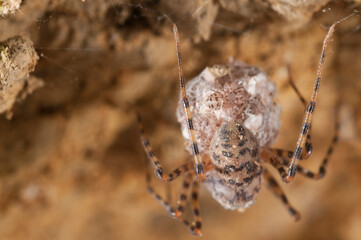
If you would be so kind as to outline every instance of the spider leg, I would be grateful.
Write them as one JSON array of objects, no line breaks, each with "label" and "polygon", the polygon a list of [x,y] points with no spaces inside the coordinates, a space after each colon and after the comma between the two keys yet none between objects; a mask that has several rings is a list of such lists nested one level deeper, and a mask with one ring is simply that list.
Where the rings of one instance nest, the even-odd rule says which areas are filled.
[{"label": "spider leg", "polygon": [[179,201],[178,202],[177,207],[175,207],[171,206],[169,202],[162,197],[157,193],[155,191],[151,185],[151,177],[148,171],[146,173],[146,179],[147,189],[150,195],[152,195],[166,210],[170,216],[175,218],[179,220],[188,227],[190,228],[191,226],[189,222],[182,217],[183,213],[185,204],[187,199],[186,192],[189,188],[190,186],[190,182],[192,179],[192,173],[189,172],[184,175],[182,187],[179,197]]},{"label": "spider leg", "polygon": [[304,118],[300,134],[292,157],[289,165],[287,175],[283,178],[283,182],[288,183],[292,182],[296,174],[297,170],[298,163],[301,158],[301,154],[306,141],[307,136],[309,132],[312,121],[313,112],[314,112],[316,105],[319,88],[322,76],[323,68],[328,47],[330,39],[335,29],[336,25],[352,16],[356,13],[354,13],[341,20],[338,21],[332,24],[328,31],[323,43],[322,51],[318,66],[316,79],[313,91],[311,96],[310,101],[305,110]]},{"label": "spider leg", "polygon": [[158,159],[155,155],[153,150],[148,139],[145,135],[145,132],[142,124],[140,115],[137,112],[137,119],[139,127],[141,142],[146,153],[154,168],[155,173],[157,177],[163,181],[168,182],[173,180],[180,176],[183,172],[187,172],[192,166],[191,162],[184,164],[174,170],[169,174],[165,174],[161,165]]},{"label": "spider leg", "polygon": [[174,208],[171,206],[170,206],[169,202],[163,199],[159,194],[154,191],[153,187],[151,187],[151,176],[147,170],[146,171],[146,180],[147,190],[149,193],[151,195],[165,208],[170,216],[173,216],[175,212]]},{"label": "spider leg", "polygon": [[[297,165],[296,170],[301,174],[309,178],[314,179],[319,179],[325,176],[328,160],[332,154],[335,146],[338,140],[339,126],[340,126],[339,119],[339,107],[337,104],[335,113],[336,117],[334,128],[334,135],[330,144],[317,173],[313,173],[312,171],[306,169],[299,165]],[[293,155],[292,151],[283,150],[279,149],[262,149],[262,159],[269,163],[277,169],[283,180],[286,176],[286,172],[283,166],[288,166],[291,159]]]},{"label": "spider leg", "polygon": [[199,236],[203,235],[202,234],[201,227],[202,229],[202,220],[200,216],[199,205],[198,190],[199,192],[199,184],[197,181],[193,181],[192,188],[192,201],[191,201],[193,212],[194,220],[191,225],[190,229],[192,234]]},{"label": "spider leg", "polygon": [[[329,159],[333,152],[333,150],[338,140],[338,133],[339,123],[337,122],[336,126],[335,124],[336,131],[334,136],[329,146],[325,156],[321,164],[317,173],[315,173],[311,171],[306,169],[299,165],[297,167],[297,172],[309,178],[317,180],[323,178],[326,172],[326,168],[328,163],[328,159]],[[288,166],[290,160],[283,158],[284,159],[283,164],[284,166]]]},{"label": "spider leg", "polygon": [[288,77],[288,79],[289,83],[296,94],[301,102],[304,106],[305,107],[307,107],[307,103],[305,99],[296,86],[293,80],[291,66],[289,65],[287,65]]},{"label": "spider leg", "polygon": [[193,177],[191,173],[187,173],[184,178],[182,185],[182,187],[179,198],[178,205],[175,212],[174,217],[179,218],[181,218],[183,215],[185,209],[185,205],[187,200],[187,196],[186,193],[190,186],[191,180],[192,182]]},{"label": "spider leg", "polygon": [[276,168],[280,175],[283,180],[287,175],[287,173],[284,167],[283,166],[281,159],[281,157],[279,157],[272,152],[272,151],[268,149],[262,148],[261,153],[261,159],[270,164],[275,168]]},{"label": "spider leg", "polygon": [[[293,80],[291,66],[289,65],[287,65],[288,75],[288,79],[289,83],[301,102],[306,109],[307,107],[307,103],[305,99],[295,84]],[[311,141],[311,123],[309,126],[308,133],[306,137],[305,148],[302,152],[301,160],[303,160],[308,159],[311,154],[313,149]],[[288,155],[290,152],[289,150],[286,154]],[[290,153],[293,154],[293,152]]]},{"label": "spider leg", "polygon": [[[279,156],[277,157],[288,158],[292,158],[293,154],[293,151],[283,149],[275,148],[270,148],[269,151],[271,151],[273,154]],[[308,159],[312,152],[312,148],[310,151],[304,151],[302,152],[300,160],[304,160]]]},{"label": "spider leg", "polygon": [[267,179],[268,186],[277,197],[281,199],[283,204],[287,207],[288,211],[292,217],[294,217],[296,221],[300,220],[301,216],[299,212],[289,203],[285,194],[277,182],[265,168],[264,170],[264,174],[266,181]]},{"label": "spider leg", "polygon": [[[157,193],[154,190],[151,186],[151,179],[150,175],[147,170],[146,175],[147,189],[150,194],[159,202],[160,202],[167,211],[170,216],[175,218],[181,221],[185,226],[189,228],[191,233],[198,236],[202,236],[201,227],[201,219],[199,213],[198,191],[199,185],[197,181],[193,180],[193,172],[187,172],[184,176],[183,180],[182,187],[176,207],[172,207],[169,202],[165,200]],[[183,215],[185,209],[185,205],[187,200],[187,196],[186,193],[190,186],[190,181],[193,181],[192,186],[192,203],[193,213],[195,220],[191,223],[184,218]]]},{"label": "spider leg", "polygon": [[176,47],[178,63],[178,68],[180,84],[180,89],[182,97],[181,101],[182,101],[184,107],[187,124],[190,138],[191,138],[191,144],[193,152],[195,164],[195,172],[199,181],[204,181],[205,179],[205,174],[203,162],[202,162],[199,151],[196,137],[193,124],[189,103],[186,93],[184,78],[183,71],[181,54],[179,37],[178,34],[178,30],[176,24],[173,24],[173,30],[176,43]]}]

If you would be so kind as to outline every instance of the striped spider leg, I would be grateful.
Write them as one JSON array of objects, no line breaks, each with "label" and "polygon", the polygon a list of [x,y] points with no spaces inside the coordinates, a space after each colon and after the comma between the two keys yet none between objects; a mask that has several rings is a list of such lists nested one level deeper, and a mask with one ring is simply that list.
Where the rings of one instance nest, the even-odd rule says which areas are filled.
[{"label": "striped spider leg", "polygon": [[[298,97],[298,98],[305,108],[306,110],[307,106],[307,102],[296,86],[294,82],[292,77],[292,73],[290,65],[287,65],[288,75],[288,80],[290,85]],[[305,147],[301,154],[301,159],[299,160],[305,160],[309,158],[312,153],[313,147],[311,141],[311,126],[310,124],[308,135],[307,133]],[[293,151],[280,149],[271,148],[270,151],[272,152],[276,155],[280,157],[287,158],[291,158],[293,155]]]},{"label": "striped spider leg", "polygon": [[[199,210],[198,191],[199,186],[198,181],[205,181],[205,174],[206,170],[198,149],[197,139],[194,130],[193,122],[188,99],[186,93],[183,71],[179,37],[177,27],[174,23],[173,25],[173,29],[176,45],[178,64],[181,98],[185,113],[188,130],[191,140],[191,144],[194,157],[194,165],[190,162],[183,165],[177,168],[168,174],[164,173],[163,168],[155,154],[148,139],[145,135],[144,129],[140,115],[137,111],[137,120],[138,122],[142,145],[149,159],[153,166],[156,176],[161,180],[165,182],[170,182],[177,178],[184,172],[183,183],[177,207],[172,207],[168,201],[163,198],[157,193],[154,190],[150,185],[150,176],[147,171],[147,188],[149,193],[163,205],[171,216],[179,220],[189,228],[192,234],[200,236],[202,234],[201,227],[201,219]],[[186,192],[189,188],[191,181],[192,185],[191,203],[193,211],[194,221],[191,223],[183,218],[183,214],[187,198]],[[207,168],[213,168],[209,164]]]},{"label": "striped spider leg", "polygon": [[302,152],[307,140],[311,126],[313,113],[315,109],[317,101],[317,97],[320,85],[327,51],[330,39],[333,34],[335,30],[336,25],[347,19],[355,14],[355,11],[354,13],[332,24],[328,31],[328,32],[324,40],[320,59],[317,71],[316,79],[312,94],[309,102],[305,110],[304,118],[302,126],[296,146],[291,158],[287,173],[283,174],[282,178],[285,183],[291,183],[293,180],[296,174],[299,162],[302,158]]},{"label": "striped spider leg", "polygon": [[195,172],[199,181],[203,182],[205,179],[204,165],[200,156],[199,150],[195,133],[193,125],[193,122],[189,104],[188,98],[187,98],[185,85],[183,71],[182,61],[181,54],[179,37],[178,30],[176,24],[173,24],[173,30],[176,43],[177,58],[178,62],[178,66],[180,85],[180,89],[182,97],[181,101],[182,101],[185,113],[187,123],[188,127],[188,132],[191,140],[191,144],[193,152],[194,158],[195,168]]},{"label": "striped spider leg", "polygon": [[292,217],[294,217],[296,221],[300,220],[301,219],[301,215],[300,214],[289,202],[285,194],[277,182],[271,175],[266,168],[265,170],[264,168],[264,176],[267,181],[268,186],[277,197],[281,199],[282,203],[287,207],[288,211]]},{"label": "striped spider leg", "polygon": [[[323,178],[326,172],[326,168],[328,163],[328,160],[332,154],[335,146],[338,140],[339,126],[340,128],[339,117],[339,104],[337,104],[335,111],[334,135],[330,144],[317,173],[315,173],[297,164],[297,172],[306,177],[316,180]],[[283,166],[288,166],[292,158],[292,151],[290,151],[291,154],[285,154],[280,150],[277,149],[276,151],[273,149],[267,150],[267,149],[262,152],[262,156],[265,161],[269,163],[276,168],[281,176],[285,176],[286,172]]]},{"label": "striped spider leg", "polygon": [[[318,172],[315,173],[297,164],[297,172],[306,177],[314,180],[318,180],[324,177],[329,159],[338,140],[339,125],[339,106],[337,106],[335,112],[336,118],[334,126],[334,135],[323,160],[319,168]],[[278,170],[280,176],[285,176],[286,174],[284,167],[289,165],[290,161],[294,152],[277,149],[262,149],[262,159],[269,163]],[[279,197],[287,208],[291,216],[295,217],[296,221],[300,219],[301,217],[300,213],[292,207],[289,203],[286,196],[283,191],[280,187],[275,179],[265,170],[264,175],[268,183],[268,185],[273,191],[275,195]]]},{"label": "striped spider leg", "polygon": [[[169,201],[165,199],[157,193],[151,185],[151,176],[146,168],[146,179],[147,189],[150,195],[154,197],[166,210],[171,217],[177,219],[183,223],[190,231],[193,235],[202,236],[201,225],[202,227],[202,221],[200,217],[199,205],[198,196],[198,189],[199,185],[194,176],[194,172],[192,168],[191,170],[192,163],[190,162],[181,166],[180,168],[185,170],[182,183],[182,187],[179,195],[179,199],[176,206],[172,206]],[[188,199],[188,195],[187,193],[189,190],[191,186],[191,198],[193,211],[193,215],[194,221],[190,222],[183,217],[183,214],[185,210],[185,206]]]},{"label": "striped spider leg", "polygon": [[[182,98],[181,100],[183,104],[188,128],[189,135],[191,139],[191,144],[193,152],[194,158],[194,165],[195,173],[197,177],[198,181],[204,182],[205,176],[204,164],[200,155],[197,140],[195,133],[192,117],[189,104],[189,101],[187,97],[185,86],[182,61],[178,31],[176,24],[173,24],[173,29],[176,45],[177,56],[178,62],[178,69],[179,73],[180,89]],[[173,174],[165,175],[164,176],[163,169],[158,159],[155,155],[150,145],[149,141],[144,134],[144,129],[141,122],[141,118],[138,112],[137,116],[141,137],[141,141],[144,148],[149,158],[153,164],[157,177],[163,180],[171,179],[175,176]],[[181,173],[175,170],[174,174],[177,176]]]}]

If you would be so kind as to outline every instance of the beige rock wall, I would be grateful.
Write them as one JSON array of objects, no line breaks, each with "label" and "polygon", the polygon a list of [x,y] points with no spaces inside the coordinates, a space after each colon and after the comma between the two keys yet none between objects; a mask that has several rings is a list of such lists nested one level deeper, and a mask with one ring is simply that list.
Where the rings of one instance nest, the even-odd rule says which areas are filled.
[{"label": "beige rock wall", "polygon": [[[23,2],[18,10],[4,18],[0,18],[0,42],[22,34],[32,41],[39,59],[29,79],[42,79],[44,85],[22,100],[13,102],[11,121],[2,113],[0,120],[0,239],[176,239],[191,239],[189,233],[180,223],[170,219],[165,211],[145,190],[144,163],[145,156],[139,142],[139,137],[132,106],[136,105],[141,113],[147,133],[167,171],[189,159],[175,115],[178,97],[177,62],[170,19],[178,23],[181,39],[185,75],[187,80],[197,75],[207,66],[227,62],[230,57],[261,67],[276,84],[282,109],[280,135],[275,147],[293,149],[301,126],[303,107],[287,83],[287,63],[291,66],[293,79],[302,93],[308,98],[312,90],[323,39],[330,24],[360,8],[360,1],[306,1],[293,1],[287,5],[284,1],[195,1],[191,4],[180,1],[147,1],[33,0]],[[333,110],[337,97],[342,100],[340,141],[331,159],[326,178],[316,182],[298,176],[292,185],[282,185],[290,201],[302,213],[302,221],[295,223],[280,202],[264,186],[254,206],[243,213],[226,211],[213,200],[204,187],[201,192],[201,212],[203,219],[204,239],[360,239],[361,199],[360,183],[361,157],[361,112],[360,108],[361,80],[361,16],[354,16],[337,27],[328,55],[313,127],[314,155],[303,165],[315,170],[321,161],[332,136]],[[180,188],[177,180],[172,186],[174,203]],[[154,180],[157,189],[165,196],[165,186]],[[8,80],[14,77],[10,70],[1,70]]]}]

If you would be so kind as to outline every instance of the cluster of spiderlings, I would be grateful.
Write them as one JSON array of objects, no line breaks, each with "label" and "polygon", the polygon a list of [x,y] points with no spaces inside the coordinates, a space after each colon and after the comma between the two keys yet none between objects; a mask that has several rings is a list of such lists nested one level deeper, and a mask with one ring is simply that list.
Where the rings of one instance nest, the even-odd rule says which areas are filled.
[{"label": "cluster of spiderlings", "polygon": [[22,0],[0,0],[0,16],[6,16],[11,13],[14,13],[18,8],[19,10],[20,5]]},{"label": "cluster of spiderlings", "polygon": [[[208,154],[209,147],[213,136],[218,128],[226,121],[236,120],[252,132],[259,142],[260,147],[266,147],[272,144],[277,137],[280,125],[280,106],[276,103],[277,91],[275,86],[259,68],[231,59],[229,63],[225,65],[217,65],[212,67],[208,67],[199,75],[186,84],[187,96],[189,101],[193,119],[195,131],[199,146],[199,150],[201,154]],[[183,105],[180,102],[177,109],[177,115],[178,121],[181,125],[182,133],[187,143],[190,142],[185,118]],[[187,149],[191,154],[191,149],[188,144]]]}]

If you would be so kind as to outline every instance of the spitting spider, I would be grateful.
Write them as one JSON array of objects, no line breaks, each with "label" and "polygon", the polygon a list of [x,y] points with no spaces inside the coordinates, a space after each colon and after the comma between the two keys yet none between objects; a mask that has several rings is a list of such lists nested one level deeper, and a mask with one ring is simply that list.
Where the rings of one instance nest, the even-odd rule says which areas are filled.
[{"label": "spitting spider", "polygon": [[[139,114],[138,119],[142,144],[158,178],[164,182],[170,182],[183,174],[183,182],[177,206],[171,206],[169,202],[156,193],[150,185],[150,174],[147,175],[148,190],[166,209],[170,215],[184,223],[193,235],[202,235],[202,221],[200,216],[198,196],[199,183],[203,182],[212,195],[224,208],[242,211],[253,204],[261,186],[263,177],[275,195],[279,197],[295,220],[300,220],[300,213],[288,202],[287,198],[277,182],[263,166],[266,162],[277,169],[284,183],[291,183],[297,173],[312,179],[319,179],[324,177],[327,165],[337,139],[338,121],[335,121],[335,134],[317,173],[312,172],[300,166],[299,161],[310,157],[312,150],[311,137],[310,133],[313,113],[315,109],[327,49],[336,25],[354,14],[332,24],[324,40],[313,91],[308,104],[290,78],[290,84],[305,107],[304,117],[298,140],[294,151],[270,148],[277,136],[279,128],[279,117],[280,109],[274,100],[277,93],[276,88],[259,68],[236,61],[231,61],[225,65],[206,68],[199,76],[185,84],[183,75],[180,43],[176,24],[172,24],[176,45],[180,86],[180,100],[177,113],[178,120],[181,124],[183,136],[188,143],[187,150],[193,154],[194,162],[187,162],[168,174],[164,173],[163,169],[151,146],[149,141],[145,135]],[[193,217],[193,222],[187,221],[183,215],[188,197],[186,193],[191,187],[191,202]]]}]

